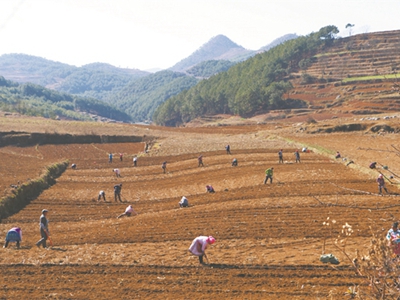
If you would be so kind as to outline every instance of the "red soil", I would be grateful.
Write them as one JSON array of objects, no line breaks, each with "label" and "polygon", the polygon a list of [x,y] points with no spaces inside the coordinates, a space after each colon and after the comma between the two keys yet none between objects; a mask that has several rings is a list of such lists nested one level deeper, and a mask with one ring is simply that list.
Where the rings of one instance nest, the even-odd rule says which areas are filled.
[{"label": "red soil", "polygon": [[[366,283],[356,273],[347,259],[333,244],[346,221],[355,231],[348,240],[346,250],[352,258],[355,250],[366,251],[370,239],[369,225],[380,230],[383,236],[399,213],[398,196],[377,196],[376,173],[368,169],[368,163],[373,160],[389,165],[391,171],[399,173],[400,165],[395,152],[385,152],[398,143],[397,134],[385,135],[349,133],[337,134],[316,134],[296,133],[297,127],[282,123],[279,130],[270,125],[238,126],[211,128],[182,128],[134,127],[137,131],[158,137],[149,153],[143,153],[144,144],[52,145],[26,148],[8,147],[0,148],[0,153],[9,155],[2,168],[10,170],[10,175],[1,177],[1,188],[6,189],[10,182],[9,177],[23,180],[34,177],[48,163],[65,159],[77,164],[77,170],[68,169],[55,184],[18,213],[4,220],[0,225],[1,237],[13,226],[20,226],[23,231],[22,249],[16,250],[13,245],[1,251],[0,262],[3,281],[0,298],[9,299],[119,299],[144,298],[186,299],[190,298],[261,299],[311,299],[331,297],[341,299],[349,286]],[[218,241],[207,250],[210,262],[203,266],[186,250],[197,235],[213,235]],[[49,209],[50,229],[54,245],[47,250],[36,248],[35,243],[39,238],[38,221],[42,208]],[[323,264],[318,259],[323,251],[336,255],[342,263],[338,266]],[[125,203],[113,202],[113,185],[123,182],[122,195]],[[265,168],[273,166],[276,170],[273,184],[263,185]],[[293,151],[307,145],[312,152],[301,154],[301,164],[294,163]],[[115,219],[131,203],[139,216]],[[337,151],[357,163],[346,166],[347,161],[334,160],[332,153]],[[178,202],[184,194],[192,207],[179,209]],[[107,203],[96,201],[99,190],[106,191]],[[278,164],[277,151],[283,147],[285,164]],[[213,184],[216,194],[205,194],[205,184]],[[203,154],[204,167],[197,167],[197,156]],[[133,167],[132,156],[139,153],[138,167]],[[109,150],[117,154],[112,163],[108,163]],[[120,168],[122,177],[117,179],[112,168]],[[224,146],[230,143],[232,155],[225,154]],[[167,160],[167,174],[162,173],[161,164]],[[397,192],[396,183],[387,185],[391,192]],[[239,167],[230,167],[234,156],[239,162]],[[16,160],[27,169],[11,167]],[[119,161],[119,151],[125,153],[123,161]],[[322,226],[329,216],[330,226]]]}]

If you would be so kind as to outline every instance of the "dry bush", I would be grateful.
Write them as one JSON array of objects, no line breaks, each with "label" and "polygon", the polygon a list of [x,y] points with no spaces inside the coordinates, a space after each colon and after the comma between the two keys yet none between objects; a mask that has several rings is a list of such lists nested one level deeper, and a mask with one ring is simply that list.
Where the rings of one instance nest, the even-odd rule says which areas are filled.
[{"label": "dry bush", "polygon": [[368,249],[368,253],[363,255],[358,252],[357,257],[354,261],[360,272],[368,281],[368,285],[361,288],[359,288],[358,299],[400,299],[400,271],[399,264],[400,260],[394,254],[392,249],[387,244],[387,240],[383,238],[381,233],[376,233],[372,232],[371,242]]},{"label": "dry bush", "polygon": [[400,259],[393,253],[393,249],[388,246],[388,242],[381,231],[374,231],[370,226],[371,235],[370,244],[363,254],[360,250],[356,250],[356,257],[353,259],[346,249],[346,246],[353,232],[352,226],[346,223],[339,232],[337,238],[335,238],[333,232],[337,230],[333,229],[337,221],[328,219],[322,224],[325,226],[330,226],[328,239],[332,239],[333,244],[347,259],[355,269],[358,276],[364,279],[364,284],[349,286],[347,290],[343,292],[345,296],[351,299],[400,299],[400,266],[399,268]]}]

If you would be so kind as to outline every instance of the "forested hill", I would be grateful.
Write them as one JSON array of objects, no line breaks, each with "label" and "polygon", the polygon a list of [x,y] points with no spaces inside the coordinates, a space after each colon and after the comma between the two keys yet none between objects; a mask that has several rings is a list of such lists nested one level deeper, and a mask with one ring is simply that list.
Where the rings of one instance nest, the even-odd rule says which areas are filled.
[{"label": "forested hill", "polygon": [[293,71],[298,70],[300,61],[315,54],[317,50],[332,43],[339,30],[334,26],[328,26],[321,29],[316,33],[290,40],[265,52],[250,58],[230,68],[227,72],[223,72],[202,81],[191,89],[169,99],[157,108],[153,117],[154,122],[161,125],[174,126],[187,122],[199,116],[219,114],[234,114],[246,117],[273,109],[291,107],[301,107],[307,104],[303,101],[283,100],[283,95],[291,89],[292,85],[286,76]]},{"label": "forested hill", "polygon": [[202,81],[197,85],[186,91],[169,99],[154,112],[153,119],[158,125],[177,126],[189,122],[195,118],[220,114],[238,115],[244,117],[258,116],[256,120],[267,120],[271,118],[289,118],[294,117],[298,120],[312,120],[343,116],[353,117],[357,115],[368,115],[400,111],[400,85],[398,81],[400,77],[400,30],[394,31],[367,33],[341,38],[337,36],[338,32],[337,26],[326,26],[316,32],[287,41],[269,50],[231,67],[227,72],[223,72]]},{"label": "forested hill", "polygon": [[188,57],[182,60],[169,69],[178,72],[183,72],[200,63],[205,61],[212,60],[220,60],[241,61],[255,54],[255,51],[246,49],[238,45],[230,40],[230,39],[223,35],[219,35],[214,37]]},{"label": "forested hill", "polygon": [[110,105],[95,99],[85,98],[45,88],[42,86],[31,83],[25,83],[21,84],[10,80],[6,80],[3,76],[0,76],[0,111],[11,112],[17,112],[21,114],[33,116],[39,116],[56,119],[92,120],[96,120],[100,117],[108,120],[116,120],[128,122],[132,119],[128,114]]},{"label": "forested hill", "polygon": [[0,56],[0,76],[4,76],[6,79],[21,83],[29,82],[60,91],[82,96],[93,97],[99,99],[105,99],[111,94],[117,92],[132,80],[148,75],[150,73],[134,69],[128,69],[118,68],[108,64],[100,63],[94,63],[79,67],[57,62],[34,56],[22,54],[5,54]]},{"label": "forested hill", "polygon": [[199,81],[195,78],[181,73],[169,71],[161,71],[133,81],[112,97],[107,100],[112,103],[127,113],[131,115],[133,120],[137,122],[151,121],[152,116],[156,108],[167,99],[174,95],[179,94],[181,91],[186,90],[195,85]]}]

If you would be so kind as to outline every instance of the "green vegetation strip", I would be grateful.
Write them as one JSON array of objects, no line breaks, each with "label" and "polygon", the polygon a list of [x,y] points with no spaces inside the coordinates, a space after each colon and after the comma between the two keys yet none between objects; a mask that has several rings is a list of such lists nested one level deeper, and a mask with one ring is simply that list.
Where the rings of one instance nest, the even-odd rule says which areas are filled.
[{"label": "green vegetation strip", "polygon": [[398,73],[394,74],[379,75],[367,76],[356,77],[346,78],[341,81],[344,83],[356,81],[363,81],[381,79],[379,80],[391,79],[395,79],[400,78],[400,73]]},{"label": "green vegetation strip", "polygon": [[56,183],[55,179],[59,177],[67,168],[69,164],[68,160],[50,166],[46,168],[46,172],[40,177],[34,180],[25,183],[13,191],[13,195],[4,197],[0,201],[0,221],[16,213],[22,209],[27,205],[33,200],[37,198],[44,190]]},{"label": "green vegetation strip", "polygon": [[346,54],[349,54],[357,52],[361,52],[358,50],[351,50],[346,51],[334,52],[330,52],[317,54],[313,57],[319,58],[317,57],[334,56]]}]

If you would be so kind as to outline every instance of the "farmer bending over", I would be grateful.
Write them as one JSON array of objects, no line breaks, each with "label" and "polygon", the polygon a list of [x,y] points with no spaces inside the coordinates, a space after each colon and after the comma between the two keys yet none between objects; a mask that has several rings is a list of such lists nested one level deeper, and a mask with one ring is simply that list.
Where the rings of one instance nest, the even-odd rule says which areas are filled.
[{"label": "farmer bending over", "polygon": [[102,197],[105,203],[106,202],[105,193],[102,189],[99,193],[98,198],[98,200],[99,202]]},{"label": "farmer bending over", "polygon": [[215,192],[214,188],[210,185],[206,185],[206,192],[209,193],[215,193]]},{"label": "farmer bending over", "polygon": [[22,241],[22,230],[18,227],[12,227],[7,233],[4,246],[3,247],[3,248],[7,248],[9,244],[9,242],[16,242],[16,245],[19,250],[20,246],[20,242]]},{"label": "farmer bending over", "polygon": [[130,205],[126,208],[125,212],[118,216],[117,218],[120,218],[124,216],[130,217],[132,214],[133,212],[136,216],[137,214],[133,209],[131,205]]},{"label": "farmer bending over", "polygon": [[192,241],[192,243],[189,248],[189,252],[199,257],[199,261],[202,265],[203,263],[203,256],[206,256],[205,251],[207,248],[209,244],[214,244],[215,242],[215,238],[211,236],[207,237],[208,236],[199,236]]},{"label": "farmer bending over", "polygon": [[184,196],[183,196],[179,202],[179,204],[180,208],[189,207],[188,199]]},{"label": "farmer bending over", "polygon": [[238,161],[235,157],[232,161],[232,166],[236,166],[234,167],[238,166]]}]

